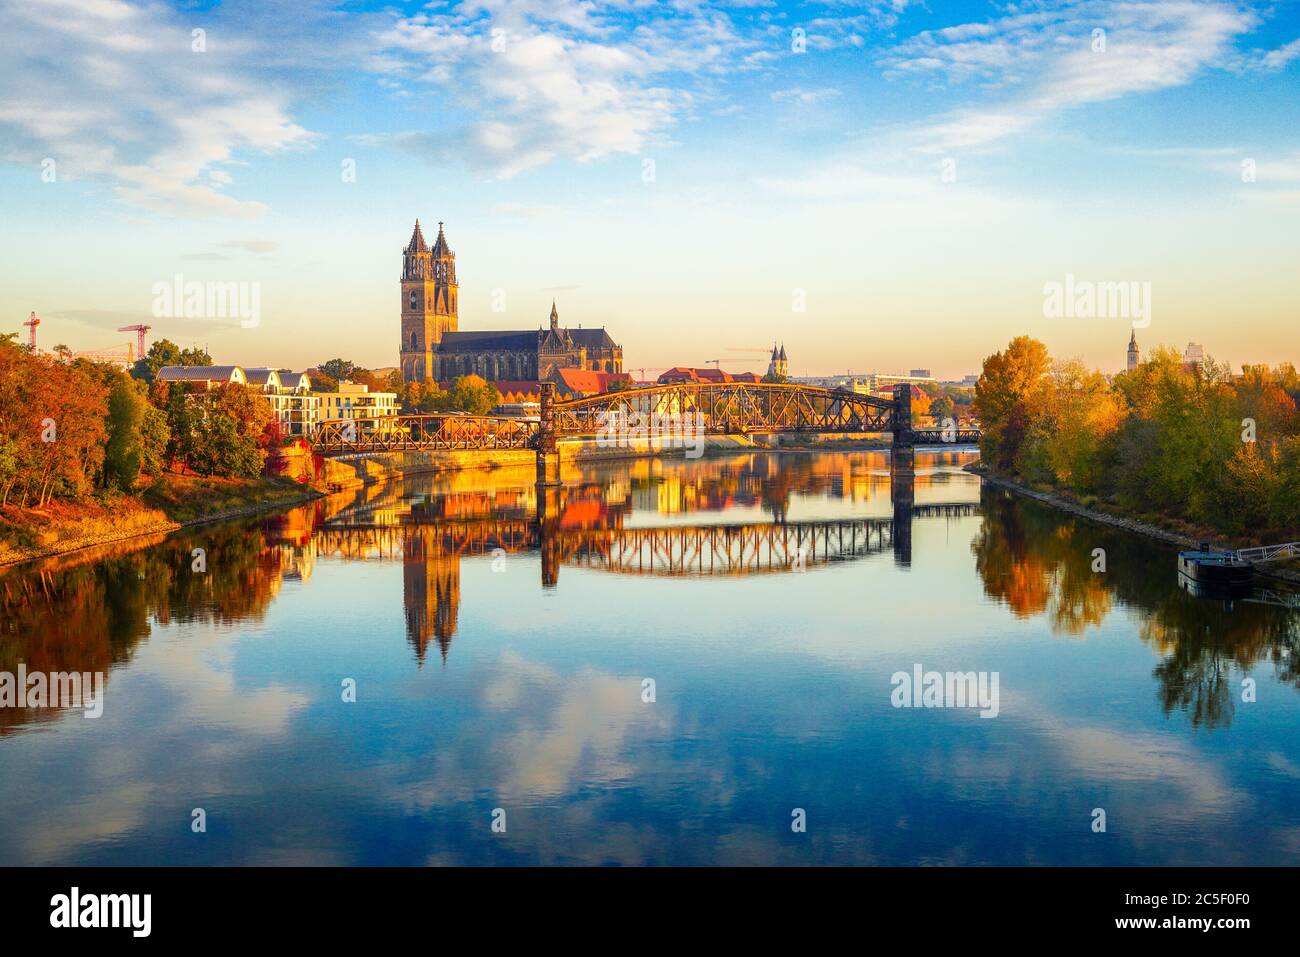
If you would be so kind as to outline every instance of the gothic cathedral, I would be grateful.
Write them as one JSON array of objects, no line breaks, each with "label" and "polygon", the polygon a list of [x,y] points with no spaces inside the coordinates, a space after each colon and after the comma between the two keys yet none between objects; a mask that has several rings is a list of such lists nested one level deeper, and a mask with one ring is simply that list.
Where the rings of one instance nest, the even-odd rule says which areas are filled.
[{"label": "gothic cathedral", "polygon": [[559,369],[578,369],[616,373],[623,371],[623,348],[612,340],[604,328],[570,329],[560,326],[558,312],[553,302],[547,327],[534,330],[463,332],[458,329],[458,290],[454,253],[446,240],[441,221],[433,248],[427,247],[417,219],[409,244],[403,251],[400,366],[403,382],[436,382],[447,385],[459,376],[475,374],[489,381],[535,381],[546,378]]}]

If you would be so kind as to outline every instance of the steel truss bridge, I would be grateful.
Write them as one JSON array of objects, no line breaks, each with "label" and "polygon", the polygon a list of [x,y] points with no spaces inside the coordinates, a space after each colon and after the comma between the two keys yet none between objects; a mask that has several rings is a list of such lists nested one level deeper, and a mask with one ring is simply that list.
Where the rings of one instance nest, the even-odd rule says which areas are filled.
[{"label": "steel truss bridge", "polygon": [[312,533],[318,552],[357,559],[404,560],[407,541],[418,538],[420,556],[463,557],[541,551],[544,583],[555,584],[561,563],[611,573],[668,577],[732,576],[792,572],[893,551],[896,560],[910,565],[912,519],[963,518],[980,514],[978,503],[906,505],[890,516],[822,521],[569,529],[524,517],[498,517],[387,524],[351,519],[329,522]]},{"label": "steel truss bridge", "polygon": [[978,429],[913,429],[911,419],[911,387],[907,383],[895,387],[893,399],[796,384],[772,383],[685,383],[611,392],[563,401],[557,399],[553,383],[541,383],[541,420],[450,414],[408,415],[328,421],[320,424],[310,440],[316,453],[327,456],[407,450],[536,450],[540,460],[554,454],[559,439],[589,437],[621,447],[653,439],[669,447],[701,435],[799,433],[844,434],[892,434],[895,447],[973,443],[981,437]]}]

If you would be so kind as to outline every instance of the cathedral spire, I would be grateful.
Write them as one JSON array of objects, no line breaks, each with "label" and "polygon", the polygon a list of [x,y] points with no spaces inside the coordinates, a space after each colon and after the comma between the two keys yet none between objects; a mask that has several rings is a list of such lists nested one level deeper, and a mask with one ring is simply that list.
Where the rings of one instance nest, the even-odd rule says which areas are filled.
[{"label": "cathedral spire", "polygon": [[552,331],[558,331],[558,313],[555,301],[553,300],[551,313],[550,314],[550,327]]},{"label": "cathedral spire", "polygon": [[406,249],[406,253],[424,252],[428,252],[428,247],[425,242],[418,218],[417,217],[411,238]]},{"label": "cathedral spire", "polygon": [[438,227],[438,233],[432,251],[435,258],[446,257],[454,257],[454,253],[450,247],[444,233],[443,222],[439,220]]}]

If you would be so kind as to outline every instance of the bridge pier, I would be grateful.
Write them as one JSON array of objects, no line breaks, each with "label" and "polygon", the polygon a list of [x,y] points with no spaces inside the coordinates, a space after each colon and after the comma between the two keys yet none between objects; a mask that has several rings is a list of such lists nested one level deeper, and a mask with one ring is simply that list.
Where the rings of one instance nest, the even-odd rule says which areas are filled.
[{"label": "bridge pier", "polygon": [[539,489],[539,503],[541,488],[558,487],[561,483],[558,444],[554,420],[555,384],[550,382],[541,382],[540,387],[540,422],[536,453],[536,484]]},{"label": "bridge pier", "polygon": [[890,462],[891,477],[890,494],[893,507],[893,545],[895,564],[901,567],[910,567],[912,558],[912,511],[915,499],[915,460],[914,437],[911,426],[911,384],[903,383],[894,386],[895,414]]}]

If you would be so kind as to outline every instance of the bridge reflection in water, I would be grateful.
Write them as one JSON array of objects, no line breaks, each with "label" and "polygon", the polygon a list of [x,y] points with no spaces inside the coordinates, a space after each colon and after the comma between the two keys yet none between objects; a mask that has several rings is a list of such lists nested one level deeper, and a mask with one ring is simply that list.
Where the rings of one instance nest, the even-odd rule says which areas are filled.
[{"label": "bridge reflection in water", "polygon": [[[766,476],[752,495],[773,520],[724,523],[679,523],[648,525],[629,523],[631,510],[602,486],[582,484],[546,489],[527,486],[484,493],[407,499],[400,487],[342,511],[312,529],[314,555],[352,560],[402,561],[407,634],[422,665],[430,645],[436,643],[444,660],[456,631],[460,600],[460,560],[464,557],[487,557],[502,561],[515,554],[538,552],[543,587],[557,587],[562,565],[614,574],[668,577],[710,577],[795,574],[827,565],[891,553],[896,566],[909,567],[912,560],[912,525],[915,521],[964,518],[980,514],[978,502],[916,503],[912,470],[879,475],[880,484],[889,483],[891,515],[790,521],[786,516],[792,486],[808,480],[789,469]],[[734,502],[735,487],[713,488],[698,482],[690,486],[702,501],[717,495]]]}]

